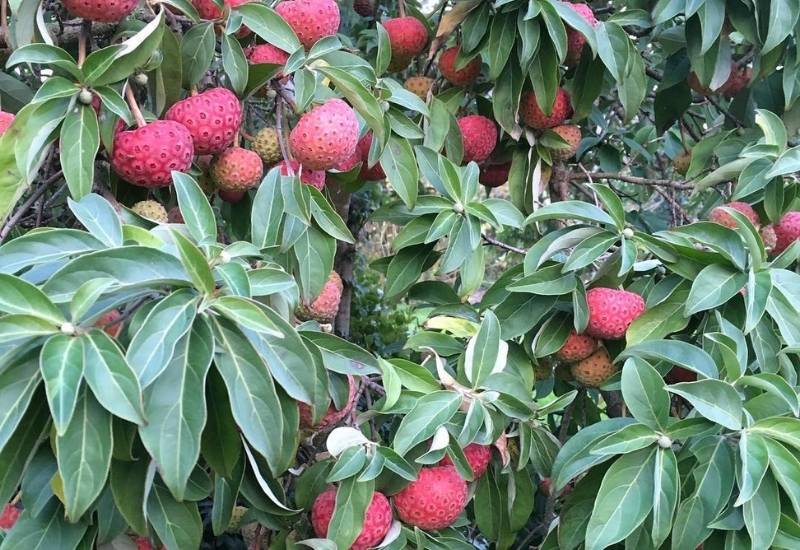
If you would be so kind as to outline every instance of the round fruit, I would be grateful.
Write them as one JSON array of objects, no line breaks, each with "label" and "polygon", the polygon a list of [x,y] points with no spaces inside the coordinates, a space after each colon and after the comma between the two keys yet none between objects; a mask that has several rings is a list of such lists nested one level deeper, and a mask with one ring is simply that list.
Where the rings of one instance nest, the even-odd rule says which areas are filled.
[{"label": "round fruit", "polygon": [[493,121],[481,115],[469,115],[458,119],[458,124],[462,135],[463,151],[463,163],[467,163],[472,161],[481,162],[487,159],[495,148],[497,141],[497,130]]},{"label": "round fruit", "polygon": [[322,105],[316,107],[302,116],[290,134],[289,140],[292,154],[303,166],[317,170],[325,170],[334,168],[353,154],[356,150],[359,133],[358,120],[352,108],[340,99],[331,99]]},{"label": "round fruit", "polygon": [[[301,166],[297,161],[291,160],[289,163],[295,176],[300,172],[300,179],[301,183],[310,185],[319,190],[323,189],[325,185],[325,180],[326,176],[324,171],[312,170]],[[287,166],[286,161],[281,161],[278,165],[281,176],[290,176]]]},{"label": "round fruit", "polygon": [[567,148],[559,148],[551,149],[550,154],[553,159],[563,161],[573,157],[577,151],[582,137],[580,127],[576,125],[562,125],[553,128],[553,131],[561,137],[567,144]]},{"label": "round fruit", "polygon": [[418,474],[418,478],[394,496],[394,504],[400,518],[404,523],[427,530],[439,530],[448,527],[454,523],[465,507],[467,502],[468,490],[466,483],[457,472],[453,466],[436,466],[432,467],[423,467]]},{"label": "round fruit", "polygon": [[11,125],[15,119],[15,115],[11,113],[0,111],[0,135],[4,134]]},{"label": "round fruit", "polygon": [[[466,458],[473,472],[475,481],[481,477],[487,470],[492,457],[491,446],[487,445],[482,445],[475,443],[471,443],[463,449]],[[446,455],[439,463],[442,466],[452,465],[453,464],[449,456]]]},{"label": "round fruit", "polygon": [[[374,492],[369,506],[366,511],[362,528],[358,536],[350,547],[351,550],[364,550],[376,546],[383,540],[392,524],[392,511],[388,500],[381,492]],[[330,488],[319,495],[313,503],[311,513],[311,521],[315,534],[319,537],[324,539],[327,535],[329,524],[334,512],[336,497],[336,489]]]},{"label": "round fruit", "polygon": [[337,410],[332,402],[322,419],[316,425],[312,425],[312,409],[306,404],[298,401],[299,421],[300,427],[306,429],[324,430],[338,423],[348,415],[352,410],[356,403],[356,396],[357,386],[353,377],[349,374],[347,377],[349,391],[348,400],[343,408]]},{"label": "round fruit", "polygon": [[438,64],[442,76],[452,84],[456,86],[464,87],[474,82],[480,74],[481,70],[481,59],[480,55],[476,56],[460,69],[456,69],[456,61],[460,50],[460,46],[454,46],[443,51],[440,56]]},{"label": "round fruit", "polygon": [[63,5],[72,15],[91,21],[112,23],[120,21],[131,13],[138,4],[138,0],[64,0]]},{"label": "round fruit", "polygon": [[[289,54],[278,48],[270,44],[259,44],[247,50],[246,54],[249,64],[264,64],[285,65],[286,61],[288,60]],[[281,77],[281,73],[278,73],[277,77]]]},{"label": "round fruit", "polygon": [[122,315],[119,310],[115,309],[106,312],[95,321],[94,326],[101,328],[109,335],[116,339],[121,332],[123,327],[123,323],[119,321],[121,319]]},{"label": "round fruit", "polygon": [[[201,18],[207,20],[213,20],[221,18],[223,14],[222,10],[211,0],[192,0],[192,4],[197,10]],[[244,4],[251,0],[223,0],[224,5],[231,8]]]},{"label": "round fruit", "polygon": [[420,54],[424,49],[428,40],[428,30],[420,20],[411,16],[404,16],[383,21],[383,25],[388,35],[391,46],[392,58],[390,69],[394,71],[399,71],[406,67],[412,58]]},{"label": "round fruit", "polygon": [[[566,63],[569,65],[576,65],[580,59],[586,39],[582,33],[568,26],[567,27],[567,50]],[[570,8],[583,18],[590,26],[595,27],[599,24],[590,6],[580,3],[571,3],[567,2],[563,4]]]},{"label": "round fruit", "polygon": [[306,48],[310,48],[323,37],[335,35],[338,30],[340,22],[340,14],[338,4],[333,0],[285,0],[276,5],[275,9],[294,31],[300,41]]},{"label": "round fruit", "polygon": [[211,176],[218,190],[230,192],[242,192],[258,184],[263,176],[263,165],[261,159],[255,152],[239,147],[231,147],[218,156],[211,165]]},{"label": "round fruit", "polygon": [[611,361],[607,351],[602,347],[588,357],[572,365],[571,372],[575,380],[584,386],[594,388],[602,386],[617,370]]},{"label": "round fruit", "polygon": [[309,304],[301,304],[298,308],[296,313],[298,318],[305,321],[310,320],[315,320],[321,323],[331,323],[337,314],[343,288],[343,284],[341,278],[337,272],[331,271],[328,279],[324,285],[319,295]]},{"label": "round fruit", "polygon": [[[721,207],[716,207],[709,213],[709,220],[729,228],[734,229],[738,227],[736,220]],[[757,227],[760,223],[760,218],[752,206],[747,203],[735,201],[722,206],[738,211],[746,217]]]},{"label": "round fruit", "polygon": [[242,116],[242,110],[238,99],[234,93],[225,88],[217,87],[187,98],[174,104],[164,115],[165,120],[172,120],[182,124],[188,129],[192,136],[195,154],[200,155],[220,153],[232,145],[238,133]]},{"label": "round fruit", "polygon": [[690,72],[687,78],[687,82],[691,89],[702,95],[711,95],[718,92],[730,100],[748,85],[752,78],[752,69],[745,67],[738,67],[732,63],[728,79],[717,90],[713,90],[703,85],[695,72]]},{"label": "round fruit", "polygon": [[683,151],[673,159],[673,167],[680,175],[685,176],[689,169],[691,162],[691,152],[687,151]]},{"label": "round fruit", "polygon": [[385,173],[380,162],[378,162],[371,167],[368,165],[369,161],[369,153],[373,138],[372,133],[370,132],[359,140],[357,147],[357,151],[360,157],[362,163],[361,170],[359,174],[359,179],[367,181],[378,181],[386,179]]},{"label": "round fruit", "polygon": [[276,163],[282,158],[278,132],[275,128],[265,127],[258,131],[254,137],[252,144],[252,150],[257,153],[264,162],[269,165]]},{"label": "round fruit", "polygon": [[191,133],[185,126],[175,121],[158,120],[139,128],[120,131],[115,136],[111,165],[115,172],[130,183],[148,188],[168,186],[172,181],[171,171],[185,172],[191,165],[194,149]]},{"label": "round fruit", "polygon": [[167,212],[163,205],[153,200],[146,200],[135,203],[131,208],[131,210],[140,216],[158,223],[166,223],[168,220]]},{"label": "round fruit", "polygon": [[593,353],[598,347],[599,343],[593,337],[583,334],[577,334],[573,329],[562,347],[555,355],[562,360],[572,362],[584,359]]},{"label": "round fruit", "polygon": [[596,338],[606,340],[620,339],[624,337],[627,330],[631,323],[645,311],[645,303],[641,296],[633,292],[609,288],[597,287],[589,290],[586,297],[589,311],[589,319],[586,333]]},{"label": "round fruit", "polygon": [[6,504],[2,511],[0,514],[0,530],[10,530],[15,524],[21,514],[21,510],[12,504]]},{"label": "round fruit", "polygon": [[511,165],[510,161],[505,163],[497,164],[485,164],[481,166],[479,177],[479,182],[488,187],[495,188],[507,183]]},{"label": "round fruit", "polygon": [[539,106],[533,92],[527,92],[523,94],[520,106],[520,115],[524,123],[530,127],[536,129],[542,129],[551,128],[560,125],[571,115],[572,109],[569,96],[564,89],[559,88],[550,115],[546,115]]},{"label": "round fruit", "polygon": [[800,239],[800,211],[792,211],[783,215],[778,224],[774,225],[776,240],[774,251],[775,255],[781,253],[795,241]]},{"label": "round fruit", "polygon": [[408,91],[410,91],[419,97],[424,101],[427,101],[428,94],[433,84],[434,80],[428,77],[418,75],[410,77],[405,81],[404,86]]}]

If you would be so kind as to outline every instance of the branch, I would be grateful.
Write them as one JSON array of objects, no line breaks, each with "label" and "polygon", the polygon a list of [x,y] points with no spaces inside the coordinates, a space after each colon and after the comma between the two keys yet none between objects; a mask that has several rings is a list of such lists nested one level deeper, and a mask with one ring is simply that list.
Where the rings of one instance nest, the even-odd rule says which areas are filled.
[{"label": "branch", "polygon": [[[661,186],[684,190],[688,189],[692,189],[692,186],[684,182],[664,179],[654,179],[628,175],[620,173],[598,172],[590,172],[591,177],[597,179],[614,179],[639,185],[652,186]],[[588,174],[580,173],[572,173],[569,177],[570,180],[585,178]]]},{"label": "branch", "polygon": [[504,243],[485,234],[482,234],[482,237],[487,243],[509,251],[524,255],[527,253],[527,250],[520,248]]},{"label": "branch", "polygon": [[730,113],[730,111],[725,108],[713,97],[709,95],[707,98],[710,103],[724,115],[726,119],[727,119],[734,124],[739,127],[744,127],[744,124],[736,117]]},{"label": "branch", "polygon": [[8,220],[0,232],[0,242],[6,238],[11,231],[22,218],[29,208],[41,197],[42,197],[48,188],[50,183],[62,175],[62,171],[58,171],[54,176],[41,184],[39,188],[34,191],[31,195],[17,210]]}]

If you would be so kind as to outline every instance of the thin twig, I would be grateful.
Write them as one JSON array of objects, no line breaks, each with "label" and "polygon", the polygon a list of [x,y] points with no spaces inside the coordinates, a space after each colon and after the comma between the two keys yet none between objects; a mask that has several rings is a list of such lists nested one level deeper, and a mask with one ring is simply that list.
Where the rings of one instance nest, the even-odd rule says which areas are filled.
[{"label": "thin twig", "polygon": [[78,56],[77,63],[79,68],[83,67],[87,54],[87,45],[91,39],[92,20],[83,20],[81,25],[78,40]]},{"label": "thin twig", "polygon": [[146,121],[143,115],[135,98],[132,86],[129,81],[126,86],[126,98],[128,103],[137,125],[137,127],[141,128],[146,126]]},{"label": "thin twig", "polygon": [[[693,187],[685,182],[662,179],[654,179],[628,175],[620,173],[598,172],[592,172],[591,177],[598,179],[614,179],[639,185],[656,186],[670,187],[677,189],[690,189]],[[572,173],[568,179],[580,179],[586,177],[586,174],[580,173]]]},{"label": "thin twig", "polygon": [[[31,206],[41,197],[42,197],[48,188],[48,182],[43,182],[38,189],[32,193],[30,197],[25,201],[9,219],[0,231],[0,242],[4,240],[15,226],[20,221]],[[61,172],[56,173],[60,176]]]},{"label": "thin twig", "polygon": [[708,101],[724,115],[726,119],[727,119],[734,124],[739,127],[744,127],[744,125],[738,118],[733,115],[725,108],[712,96],[707,96]]},{"label": "thin twig", "polygon": [[277,95],[275,99],[276,105],[276,129],[281,153],[285,163],[286,171],[289,176],[294,176],[294,169],[291,161],[291,157],[288,144],[284,132],[284,101],[281,95]]},{"label": "thin twig", "polygon": [[502,242],[486,234],[482,234],[482,237],[487,243],[509,251],[524,255],[527,253],[527,250],[510,245]]}]

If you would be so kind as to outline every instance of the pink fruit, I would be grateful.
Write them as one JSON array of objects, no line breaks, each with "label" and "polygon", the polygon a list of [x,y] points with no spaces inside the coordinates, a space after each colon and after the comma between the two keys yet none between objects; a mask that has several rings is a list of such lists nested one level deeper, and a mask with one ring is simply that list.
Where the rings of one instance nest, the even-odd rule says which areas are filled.
[{"label": "pink fruit", "polygon": [[317,41],[324,37],[335,35],[338,30],[340,22],[340,14],[338,4],[333,0],[288,0],[278,3],[275,9],[278,13],[288,24],[292,28],[302,44],[307,48],[311,48]]},{"label": "pink fruit", "polygon": [[360,156],[362,164],[359,176],[360,179],[368,181],[373,181],[384,180],[386,177],[385,173],[379,161],[371,167],[368,166],[369,160],[369,153],[372,143],[373,137],[371,131],[359,140],[357,147],[357,151]]},{"label": "pink fruit", "polygon": [[263,164],[261,158],[253,151],[239,147],[231,147],[218,156],[211,165],[211,176],[218,190],[230,192],[242,192],[258,184],[263,174]]},{"label": "pink fruit", "polygon": [[15,524],[21,514],[21,510],[15,506],[7,503],[0,514],[0,530],[10,530]]},{"label": "pink fruit", "polygon": [[[381,492],[374,492],[370,504],[367,509],[362,529],[350,548],[352,550],[365,550],[378,545],[385,537],[392,523],[392,511],[388,500]],[[336,489],[330,488],[319,495],[313,503],[311,513],[311,522],[317,537],[326,538],[329,524],[335,510]]]},{"label": "pink fruit", "polygon": [[[295,175],[300,174],[300,179],[301,183],[310,185],[319,190],[323,189],[325,185],[325,180],[326,176],[324,171],[313,170],[302,167],[297,161],[291,160],[290,164]],[[279,167],[281,176],[286,176],[290,175],[285,160],[276,165]]]},{"label": "pink fruit", "polygon": [[[259,44],[247,50],[246,55],[250,64],[265,64],[284,65],[288,59],[289,54],[278,48],[270,44]],[[283,73],[278,73],[276,76],[281,77]]]},{"label": "pink fruit", "polygon": [[232,145],[238,133],[242,116],[241,104],[235,94],[226,88],[217,87],[187,98],[174,104],[164,115],[165,120],[171,120],[181,123],[188,129],[192,136],[195,154],[200,155],[220,153]]},{"label": "pink fruit", "polygon": [[15,119],[15,115],[11,113],[0,111],[0,135],[4,134],[11,125]]},{"label": "pink fruit", "polygon": [[428,40],[428,31],[424,24],[416,18],[411,16],[404,16],[383,21],[383,25],[388,35],[392,52],[391,70],[398,71],[406,67],[412,58],[420,54],[424,49]]},{"label": "pink fruit", "polygon": [[394,496],[394,504],[399,517],[404,523],[427,530],[438,530],[443,529],[453,524],[466,506],[468,493],[467,484],[457,472],[453,466],[422,467],[419,473],[418,478]]},{"label": "pink fruit", "polygon": [[[580,59],[586,39],[582,34],[571,27],[567,26],[567,41],[568,47],[566,61],[568,65],[576,65]],[[598,23],[590,6],[580,3],[571,3],[567,2],[563,3],[581,16],[591,27],[596,27]]]},{"label": "pink fruit", "polygon": [[586,295],[589,312],[589,319],[586,333],[598,339],[611,340],[623,338],[630,324],[645,311],[645,303],[641,296],[633,292],[609,288],[597,287],[589,290]]},{"label": "pink fruit", "polygon": [[566,160],[574,156],[578,149],[581,139],[581,130],[579,126],[575,125],[562,125],[553,128],[553,131],[561,137],[567,144],[567,148],[557,148],[551,149],[550,153],[552,158],[558,160]]},{"label": "pink fruit", "polygon": [[[222,10],[211,0],[192,0],[192,4],[197,10],[201,18],[207,20],[214,20],[222,17]],[[251,0],[223,0],[224,6],[232,8],[244,4]]]},{"label": "pink fruit", "polygon": [[290,133],[289,141],[293,155],[303,166],[317,170],[325,170],[334,168],[353,154],[356,150],[359,132],[358,120],[352,108],[340,99],[331,99],[303,115]]},{"label": "pink fruit", "polygon": [[438,64],[442,76],[452,84],[458,86],[467,86],[476,80],[480,74],[481,70],[481,57],[477,56],[470,60],[465,66],[460,69],[456,69],[456,60],[461,47],[458,46],[447,48],[441,53]]},{"label": "pink fruit", "polygon": [[114,338],[117,338],[122,331],[123,325],[119,320],[122,316],[120,311],[116,309],[107,312],[97,319],[95,326],[102,328],[108,334]]},{"label": "pink fruit", "polygon": [[800,211],[794,211],[784,214],[778,223],[774,225],[776,241],[773,253],[778,254],[782,252],[787,248],[795,241],[800,239]]},{"label": "pink fruit", "polygon": [[[739,227],[734,218],[720,207],[716,207],[709,213],[709,220],[729,228],[734,229]],[[756,226],[760,225],[760,220],[758,215],[749,203],[735,201],[722,206],[736,210],[746,217]]]},{"label": "pink fruit", "polygon": [[540,129],[551,128],[562,124],[572,114],[572,109],[569,96],[563,88],[559,88],[550,115],[545,115],[537,103],[536,98],[533,92],[527,92],[523,94],[520,106],[520,115],[525,124],[535,129]]},{"label": "pink fruit", "polygon": [[573,329],[561,349],[556,354],[559,359],[572,362],[584,359],[593,353],[598,348],[598,342],[590,336],[583,334],[577,334]]},{"label": "pink fruit", "polygon": [[463,163],[467,163],[472,161],[481,162],[487,159],[495,148],[497,141],[497,130],[493,121],[480,115],[469,115],[458,119],[458,124],[462,135],[463,151]]},{"label": "pink fruit", "polygon": [[296,312],[298,317],[302,320],[315,320],[321,323],[328,323],[332,322],[338,311],[340,301],[343,288],[343,284],[341,278],[337,272],[332,271],[318,296],[310,304],[301,304]]},{"label": "pink fruit", "polygon": [[[476,480],[486,472],[492,457],[491,446],[472,443],[463,449],[465,456],[473,471]],[[439,463],[442,466],[452,465],[453,464],[449,456],[446,455]]]},{"label": "pink fruit", "polygon": [[479,177],[480,183],[488,187],[495,188],[505,184],[508,180],[511,166],[510,162],[499,164],[486,164],[481,166]]},{"label": "pink fruit", "polygon": [[63,5],[72,15],[88,20],[100,22],[117,22],[124,18],[131,13],[138,3],[138,0],[64,0]]},{"label": "pink fruit", "polygon": [[138,129],[120,131],[115,137],[111,166],[122,178],[133,184],[145,187],[159,187],[171,185],[172,180],[171,171],[185,171],[190,167],[194,153],[193,143],[191,134],[185,126],[175,121],[158,120]]},{"label": "pink fruit", "polygon": [[616,368],[611,360],[607,351],[605,348],[600,348],[592,354],[580,361],[571,365],[570,371],[575,381],[586,387],[595,388],[600,387],[616,373]]},{"label": "pink fruit", "polygon": [[300,427],[306,429],[313,428],[317,430],[323,430],[336,424],[346,417],[352,410],[356,403],[356,396],[357,386],[353,377],[348,374],[348,389],[349,387],[348,401],[342,409],[337,410],[332,402],[326,413],[316,425],[312,425],[312,411],[308,404],[300,402],[298,404],[300,423]]}]

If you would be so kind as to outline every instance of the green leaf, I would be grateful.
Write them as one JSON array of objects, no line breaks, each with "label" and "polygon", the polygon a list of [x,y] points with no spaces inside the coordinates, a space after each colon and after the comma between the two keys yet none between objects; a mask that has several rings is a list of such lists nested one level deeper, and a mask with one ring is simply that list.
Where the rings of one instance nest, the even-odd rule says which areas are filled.
[{"label": "green leaf", "polygon": [[349,243],[354,243],[354,238],[346,224],[324,196],[315,188],[309,187],[309,191],[311,195],[311,212],[314,219],[322,230],[335,239]]},{"label": "green leaf", "polygon": [[508,348],[508,344],[500,339],[500,325],[496,316],[492,311],[488,310],[485,314],[482,322],[476,335],[470,339],[467,345],[464,357],[464,371],[467,378],[475,387],[479,387],[491,374],[502,371],[505,367]]},{"label": "green leaf", "polygon": [[572,201],[560,201],[540,208],[526,219],[526,224],[530,223],[556,219],[575,219],[587,222],[592,222],[616,226],[616,221],[605,212],[596,206],[592,204],[580,201],[570,200]]},{"label": "green leaf", "polygon": [[180,211],[189,232],[197,242],[202,244],[216,242],[217,232],[216,222],[213,211],[205,195],[195,180],[190,176],[173,170],[172,177]]},{"label": "green leaf", "polygon": [[337,490],[336,503],[328,529],[327,538],[335,542],[337,548],[349,548],[361,532],[367,510],[373,498],[374,486],[374,481],[359,481],[355,478],[349,478],[340,484]]},{"label": "green leaf", "polygon": [[793,507],[796,516],[800,508],[800,481],[795,474],[800,468],[800,460],[792,453],[782,445],[773,440],[768,438],[763,438],[768,450],[770,470],[772,474],[778,482],[786,494]]},{"label": "green leaf", "polygon": [[205,381],[214,353],[214,341],[208,322],[202,318],[196,318],[191,330],[178,341],[174,354],[167,367],[146,390],[144,396],[144,411],[149,422],[138,430],[143,443],[158,465],[161,477],[175,498],[180,501],[184,498],[187,483],[199,457],[201,436],[206,420],[206,407],[204,395]]},{"label": "green leaf", "polygon": [[94,395],[103,407],[116,416],[137,424],[143,424],[145,420],[142,403],[141,388],[136,376],[112,338],[101,330],[93,330],[86,335],[84,342],[84,354],[85,378]]},{"label": "green leaf", "polygon": [[25,510],[0,546],[4,550],[24,549],[29,550],[45,550],[56,549],[71,550],[77,548],[87,529],[87,523],[80,521],[76,523],[68,523],[64,517],[64,511],[54,498],[45,507],[40,513],[35,516],[29,511]]},{"label": "green leaf", "polygon": [[181,54],[183,73],[184,87],[188,88],[199,83],[208,70],[214,57],[216,41],[214,26],[214,22],[202,22],[193,26],[185,33],[181,42]]},{"label": "green leaf", "polygon": [[488,79],[495,80],[503,71],[514,47],[517,34],[517,15],[513,12],[506,13],[497,13],[491,20],[491,25],[489,39],[486,47],[489,69]]},{"label": "green leaf", "polygon": [[748,386],[758,388],[785,402],[795,415],[800,415],[800,403],[798,403],[798,397],[795,391],[786,380],[779,375],[775,374],[763,372],[755,375],[746,375],[736,380],[736,385]]},{"label": "green leaf", "polygon": [[78,521],[97,498],[105,485],[111,463],[112,441],[112,429],[111,416],[95,399],[88,390],[84,389],[79,398],[71,421],[62,435],[56,437],[56,453],[64,498],[66,516],[72,522]]},{"label": "green leaf", "polygon": [[643,424],[636,424],[627,425],[617,432],[602,439],[591,449],[591,454],[602,455],[627,454],[650,446],[658,440],[659,436],[653,429]]},{"label": "green leaf", "polygon": [[586,531],[586,550],[600,550],[627,537],[643,522],[653,507],[655,449],[644,449],[624,455],[614,462],[604,476]]},{"label": "green leaf", "polygon": [[224,382],[217,369],[211,369],[209,374],[206,389],[208,408],[208,419],[203,433],[201,450],[203,457],[209,464],[215,472],[228,478],[234,478],[237,468],[237,464],[242,464],[241,457],[241,443],[235,421],[232,415],[229,399]]},{"label": "green leaf", "polygon": [[235,296],[221,296],[212,302],[212,308],[242,327],[261,333],[267,334],[281,338],[284,336],[276,325],[265,313],[259,306],[257,302],[246,298]]},{"label": "green leaf", "polygon": [[115,504],[125,519],[135,532],[145,535],[148,531],[143,502],[146,498],[145,489],[152,482],[147,473],[149,461],[144,460],[136,461],[125,461],[113,459],[110,477],[110,485]]},{"label": "green leaf", "polygon": [[210,268],[208,262],[202,252],[188,239],[179,232],[173,230],[171,233],[177,247],[182,264],[197,288],[206,294],[211,294],[215,289],[215,282]]},{"label": "green leaf", "polygon": [[58,325],[64,322],[63,314],[47,297],[44,293],[35,286],[19,278],[10,275],[0,274],[0,311],[7,313],[29,315],[41,318]]},{"label": "green leaf", "polygon": [[364,448],[360,446],[354,446],[346,449],[338,458],[332,469],[330,471],[327,478],[327,482],[331,483],[338,482],[356,475],[362,470],[367,461],[366,452]]},{"label": "green leaf", "polygon": [[248,78],[248,63],[241,46],[235,38],[227,34],[222,34],[222,56],[223,68],[230,81],[235,92],[240,95],[244,92]]},{"label": "green leaf", "polygon": [[309,226],[294,245],[294,252],[297,262],[303,301],[309,302],[319,295],[328,279],[333,268],[333,264],[336,247],[336,241],[324,234],[315,227]]},{"label": "green leaf", "polygon": [[762,419],[758,421],[750,427],[750,431],[754,433],[758,433],[776,440],[780,441],[800,450],[800,419],[780,417]]},{"label": "green leaf", "polygon": [[235,8],[235,12],[242,17],[243,23],[262,39],[286,52],[293,52],[301,47],[300,42],[292,29],[285,20],[272,9],[263,4],[255,3],[241,4]]},{"label": "green leaf", "polygon": [[655,430],[662,430],[667,427],[670,409],[670,399],[661,376],[648,362],[632,357],[625,362],[622,369],[621,388],[624,400],[630,411],[637,420]]},{"label": "green leaf", "polygon": [[100,143],[99,127],[96,114],[92,106],[76,105],[68,113],[61,127],[60,136],[60,160],[62,169],[72,197],[78,200],[91,192],[94,179],[94,162]]},{"label": "green leaf", "polygon": [[741,430],[742,401],[735,389],[730,384],[717,380],[707,379],[694,382],[679,383],[667,386],[668,391],[684,397],[695,409],[697,413],[732,430]]},{"label": "green leaf", "polygon": [[680,477],[677,459],[672,449],[658,449],[654,461],[654,491],[652,517],[653,524],[651,535],[654,547],[658,548],[666,540],[672,528],[673,520],[680,493]]},{"label": "green leaf", "polygon": [[416,202],[418,191],[419,173],[413,149],[409,141],[395,136],[391,136],[380,158],[380,162],[392,187],[409,208],[413,208]]},{"label": "green leaf", "polygon": [[742,509],[745,525],[752,541],[752,548],[770,548],[777,533],[781,512],[780,496],[775,478],[768,472],[753,497],[744,504]]},{"label": "green leaf", "polygon": [[3,451],[23,417],[41,380],[37,359],[28,357],[17,361],[0,371],[0,452]]},{"label": "green leaf", "polygon": [[557,54],[557,58],[559,62],[565,61],[567,50],[567,34],[566,29],[560,16],[554,5],[555,2],[539,2],[541,9],[541,15],[544,22],[553,45]]},{"label": "green leaf", "polygon": [[90,79],[87,74],[86,83],[95,86],[101,86],[119,82],[130,76],[138,69],[146,65],[155,51],[161,44],[165,28],[163,12],[159,12],[153,19],[133,36],[124,41],[115,51],[114,55],[108,57],[102,52],[114,46],[93,53],[88,56],[84,65],[84,73],[88,73],[87,66],[91,57],[97,53],[103,62],[102,70],[94,71]]},{"label": "green leaf", "polygon": [[72,56],[64,50],[56,46],[48,44],[41,43],[24,45],[14,50],[6,62],[6,67],[10,68],[22,63],[26,63],[44,65],[51,65],[64,70],[71,74],[77,81],[82,78],[81,72]]},{"label": "green leaf", "polygon": [[374,66],[376,75],[383,75],[388,68],[391,58],[391,45],[388,33],[380,22],[376,22],[377,48],[376,58]]},{"label": "green leaf", "polygon": [[712,358],[708,353],[701,349],[688,343],[676,340],[651,340],[630,346],[617,356],[617,361],[629,357],[640,357],[644,359],[651,359],[662,360],[695,372],[707,378],[717,378],[719,375],[717,367]]},{"label": "green leaf", "polygon": [[79,395],[79,389],[83,378],[84,364],[83,339],[62,334],[52,336],[47,340],[42,348],[40,358],[40,367],[45,385],[48,402],[55,427],[58,434],[63,435],[72,418]]},{"label": "green leaf", "polygon": [[196,502],[178,502],[170,495],[169,491],[159,483],[154,483],[147,497],[146,506],[147,517],[159,538],[169,549],[200,548],[203,528]]},{"label": "green leaf", "polygon": [[115,209],[108,201],[99,195],[92,193],[84,196],[78,201],[68,200],[69,207],[78,219],[89,232],[110,247],[117,247],[122,245],[123,241],[121,222]]},{"label": "green leaf", "polygon": [[409,413],[402,420],[394,438],[393,448],[399,455],[404,455],[417,444],[433,436],[439,427],[449,421],[458,410],[462,400],[461,394],[450,391],[435,391],[420,398]]},{"label": "green leaf", "polygon": [[278,169],[272,169],[266,176],[259,187],[254,198],[251,219],[252,243],[261,248],[275,245],[279,243],[279,233],[284,209],[280,183],[280,174]]},{"label": "green leaf", "polygon": [[711,264],[703,269],[694,280],[686,305],[685,312],[686,316],[702,311],[714,308],[727,302],[743,288],[747,282],[747,274],[730,268],[720,264]]},{"label": "green leaf", "polygon": [[739,494],[734,504],[737,507],[751,500],[758,491],[769,466],[769,453],[766,438],[743,429],[740,433],[739,446],[739,455],[741,462],[741,469],[737,469],[737,476],[739,487]]},{"label": "green leaf", "polygon": [[31,232],[7,242],[0,247],[0,273],[15,273],[26,267],[59,260],[74,255],[99,249],[104,246],[101,242],[84,231],[72,229],[43,229],[35,232]]},{"label": "green leaf", "polygon": [[25,473],[28,479],[32,477],[31,464],[41,443],[50,430],[50,418],[49,411],[42,399],[31,406],[26,413],[25,417],[0,453],[0,501],[7,502],[19,491],[20,483]]},{"label": "green leaf", "polygon": [[401,250],[394,256],[389,264],[386,274],[385,292],[387,298],[393,298],[402,294],[408,290],[419,278],[422,273],[424,267],[428,262],[431,256],[433,247],[430,245],[417,245],[419,246],[408,247]]},{"label": "green leaf", "polygon": [[765,54],[769,52],[781,44],[792,32],[800,16],[800,6],[791,0],[773,0],[769,3],[770,7],[768,20],[768,30],[761,51]]}]

